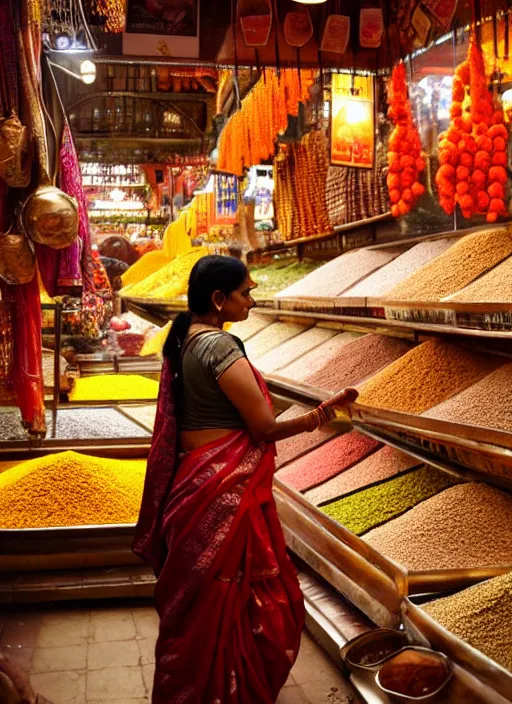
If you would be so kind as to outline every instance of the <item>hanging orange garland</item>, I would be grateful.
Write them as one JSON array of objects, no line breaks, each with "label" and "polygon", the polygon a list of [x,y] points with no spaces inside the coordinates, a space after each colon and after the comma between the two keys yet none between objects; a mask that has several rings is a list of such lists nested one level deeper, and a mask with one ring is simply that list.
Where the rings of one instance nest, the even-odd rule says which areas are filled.
[{"label": "hanging orange garland", "polygon": [[418,199],[424,192],[424,187],[419,181],[420,175],[426,166],[421,156],[421,144],[419,134],[413,120],[408,94],[404,64],[402,62],[394,66],[388,90],[389,109],[388,114],[395,126],[389,141],[388,158],[388,165],[389,171],[387,179],[392,215],[398,217],[405,215],[415,206]]},{"label": "hanging orange garland", "polygon": [[506,214],[505,191],[507,180],[507,157],[506,153],[509,134],[504,124],[504,114],[501,106],[495,106],[488,87],[482,50],[473,37],[469,47],[467,60],[457,67],[453,81],[452,92],[451,122],[448,130],[440,135],[439,150],[440,166],[435,177],[440,203],[446,213],[452,215],[458,202],[463,218],[470,219],[476,214],[485,215],[488,222],[495,223],[501,215]]},{"label": "hanging orange garland", "polygon": [[298,115],[299,103],[309,99],[309,88],[314,83],[315,75],[314,70],[301,70],[300,83],[297,69],[283,69],[278,77],[276,69],[266,69],[265,72],[242,102],[241,108],[229,120],[223,130],[218,145],[219,152],[217,165],[218,169],[241,176],[246,168],[269,159],[274,155],[277,136],[286,131],[288,123],[288,115]]}]

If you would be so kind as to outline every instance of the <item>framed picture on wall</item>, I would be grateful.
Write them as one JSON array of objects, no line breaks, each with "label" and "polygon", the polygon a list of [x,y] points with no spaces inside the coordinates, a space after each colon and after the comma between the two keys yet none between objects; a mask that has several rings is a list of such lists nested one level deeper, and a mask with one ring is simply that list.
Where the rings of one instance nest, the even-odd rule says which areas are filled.
[{"label": "framed picture on wall", "polygon": [[123,36],[123,53],[128,55],[165,56],[176,58],[198,58],[199,52],[199,0],[128,0],[126,31]]},{"label": "framed picture on wall", "polygon": [[375,147],[374,87],[373,76],[357,76],[346,74],[333,74],[332,79],[331,118],[331,162],[335,165],[349,166],[367,168],[373,168]]}]

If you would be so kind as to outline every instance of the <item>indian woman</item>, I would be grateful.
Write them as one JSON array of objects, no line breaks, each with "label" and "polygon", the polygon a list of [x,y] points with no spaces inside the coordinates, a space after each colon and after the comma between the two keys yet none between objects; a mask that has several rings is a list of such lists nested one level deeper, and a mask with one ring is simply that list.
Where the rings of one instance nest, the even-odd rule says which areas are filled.
[{"label": "indian woman", "polygon": [[247,358],[242,341],[223,329],[226,323],[246,320],[254,303],[250,292],[255,286],[244,263],[233,257],[205,256],[192,269],[188,289],[188,312],[176,316],[165,345],[156,420],[141,510],[133,548],[135,553],[151,563],[157,577],[155,601],[160,620],[152,704],[274,704],[297,656],[304,622],[304,605],[295,569],[287,553],[272,494],[276,441],[305,432],[310,432],[333,419],[335,406],[343,406],[358,395],[352,389],[291,421],[276,420],[264,380]]}]

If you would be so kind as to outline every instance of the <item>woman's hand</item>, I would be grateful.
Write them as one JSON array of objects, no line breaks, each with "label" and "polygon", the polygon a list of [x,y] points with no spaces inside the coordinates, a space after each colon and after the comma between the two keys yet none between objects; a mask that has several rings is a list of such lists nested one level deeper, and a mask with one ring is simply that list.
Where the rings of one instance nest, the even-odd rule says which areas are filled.
[{"label": "woman's hand", "polygon": [[358,391],[353,388],[347,388],[328,399],[319,406],[319,409],[325,413],[328,418],[327,422],[328,422],[336,417],[336,410],[339,409],[344,408],[357,399],[358,395]]}]

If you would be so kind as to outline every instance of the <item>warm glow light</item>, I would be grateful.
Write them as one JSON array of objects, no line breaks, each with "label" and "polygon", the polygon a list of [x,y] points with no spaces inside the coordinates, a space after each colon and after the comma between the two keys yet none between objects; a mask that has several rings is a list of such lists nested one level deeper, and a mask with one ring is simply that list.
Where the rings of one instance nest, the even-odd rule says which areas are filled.
[{"label": "warm glow light", "polygon": [[124,200],[126,193],[123,191],[119,189],[115,189],[111,191],[110,195],[110,199],[116,202],[120,202]]},{"label": "warm glow light", "polygon": [[81,80],[86,84],[91,84],[95,82],[96,76],[96,66],[92,61],[88,60],[81,61],[80,68]]},{"label": "warm glow light", "polygon": [[300,4],[311,5],[317,4],[321,4],[327,2],[327,0],[293,0],[296,2]]},{"label": "warm glow light", "polygon": [[367,111],[365,106],[363,103],[354,101],[355,102],[349,102],[346,107],[346,123],[352,125],[360,123],[365,121],[367,117]]}]

